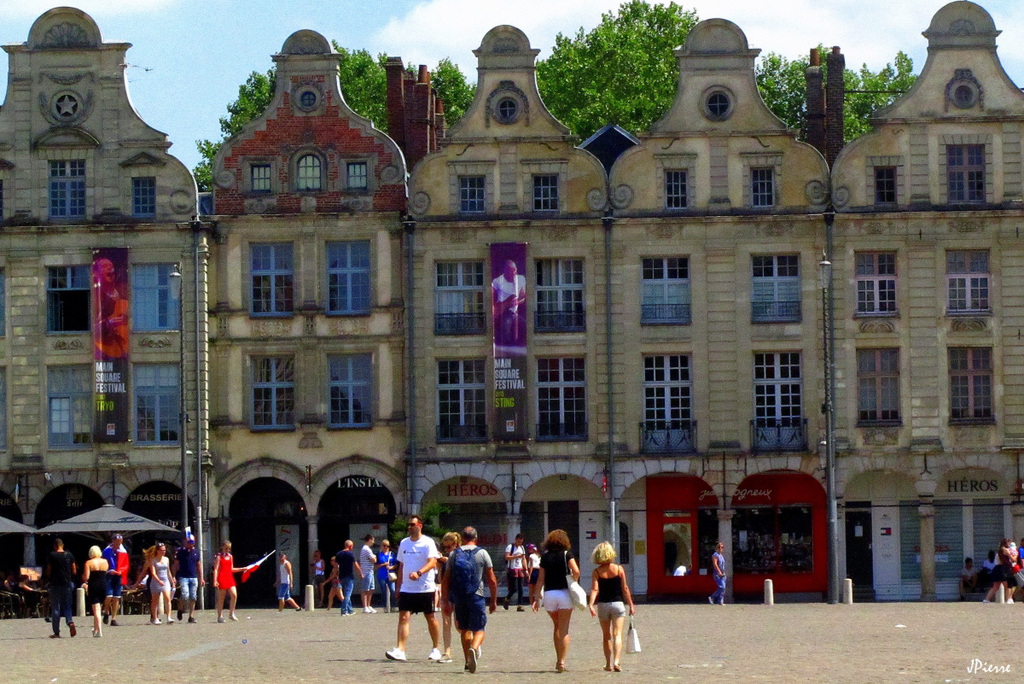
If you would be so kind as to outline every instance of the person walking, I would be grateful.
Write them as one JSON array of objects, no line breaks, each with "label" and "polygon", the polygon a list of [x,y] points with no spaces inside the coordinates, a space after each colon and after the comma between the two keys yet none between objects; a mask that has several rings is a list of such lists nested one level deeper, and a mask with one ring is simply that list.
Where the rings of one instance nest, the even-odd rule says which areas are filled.
[{"label": "person walking", "polygon": [[395,556],[391,550],[389,539],[382,540],[376,563],[377,582],[381,595],[381,602],[386,611],[397,610],[397,597],[395,591],[395,583],[392,578],[395,567]]},{"label": "person walking", "polygon": [[[538,584],[543,587],[543,606],[553,621],[553,639],[556,656],[555,672],[566,672],[566,658],[570,643],[569,628],[574,606],[568,588],[567,575],[578,581],[580,572],[577,562],[571,550],[571,544],[565,530],[557,529],[550,532],[544,543],[544,552],[541,557]],[[536,613],[540,606],[540,597],[534,600],[533,609]]]},{"label": "person walking", "polygon": [[377,613],[372,607],[372,597],[376,587],[375,581],[376,577],[375,569],[376,561],[376,553],[372,550],[376,540],[372,534],[367,534],[364,538],[364,544],[360,551],[359,562],[362,583],[361,590],[363,609],[363,614]]},{"label": "person walking", "polygon": [[119,626],[117,621],[124,587],[129,584],[130,564],[130,556],[123,546],[123,538],[121,534],[114,534],[109,545],[103,551],[103,558],[108,562],[108,570],[106,576],[108,585],[104,605],[104,614],[103,621],[113,627]]},{"label": "person walking", "polygon": [[593,570],[589,602],[590,615],[598,617],[602,629],[603,647],[606,663],[604,669],[608,671],[621,672],[620,661],[622,649],[622,634],[627,608],[630,616],[635,615],[635,607],[623,567],[614,563],[617,555],[612,544],[604,541],[595,548],[591,558],[597,567]]},{"label": "person walking", "polygon": [[397,558],[397,587],[399,606],[399,617],[396,647],[386,652],[386,657],[391,660],[406,661],[406,645],[409,635],[412,613],[424,613],[433,646],[428,656],[430,661],[440,661],[442,655],[439,649],[440,629],[434,610],[435,579],[434,572],[439,554],[433,539],[422,534],[423,522],[419,515],[411,515],[406,526],[410,535],[400,542]]},{"label": "person walking", "polygon": [[185,536],[184,545],[176,550],[175,556],[174,571],[179,591],[179,596],[177,610],[177,620],[181,622],[187,610],[187,622],[194,625],[197,621],[194,616],[195,607],[198,597],[199,587],[205,587],[205,581],[203,577],[203,570],[199,561],[199,554],[195,546],[195,538],[191,531],[187,530]]},{"label": "person walking", "polygon": [[[497,608],[497,582],[493,569],[493,563],[487,551],[477,546],[477,530],[468,525],[461,534],[462,544],[449,553],[442,585],[442,600],[445,604],[450,601],[454,607],[455,622],[460,635],[466,670],[472,674],[476,672],[484,639],[488,611],[493,614]],[[490,595],[489,606],[483,591],[484,580],[486,580]]]},{"label": "person walking", "polygon": [[462,544],[462,536],[456,532],[448,532],[441,538],[441,555],[437,561],[438,589],[438,605],[441,611],[442,619],[442,637],[443,651],[440,663],[452,663],[451,650],[452,625],[454,614],[454,607],[449,598],[443,595],[442,587],[446,577],[449,557],[452,552]]},{"label": "person walking", "polygon": [[534,544],[527,544],[526,549],[528,555],[527,560],[527,567],[529,575],[529,592],[528,596],[530,605],[532,605],[535,599],[539,598],[540,590],[538,583],[539,573],[540,555],[537,548]]},{"label": "person walking", "polygon": [[293,584],[293,574],[292,565],[284,552],[279,552],[279,562],[276,583],[279,612],[283,611],[286,604],[297,611],[301,611],[301,607],[297,603],[291,596],[290,591]]},{"label": "person walking", "polygon": [[712,557],[712,568],[713,578],[717,586],[716,590],[712,595],[708,597],[709,603],[713,604],[724,605],[724,598],[726,586],[726,565],[723,553],[725,547],[723,542],[719,541],[716,545],[716,549]]},{"label": "person walking", "polygon": [[527,575],[525,567],[526,553],[523,534],[519,533],[515,537],[514,542],[508,545],[505,550],[507,591],[504,601],[504,609],[508,610],[514,591],[517,596],[517,611],[523,612],[524,585]]},{"label": "person walking", "polygon": [[313,553],[313,558],[310,567],[314,588],[314,596],[319,598],[318,604],[322,609],[325,605],[324,594],[324,590],[326,582],[325,566],[325,562],[322,557],[320,549],[315,549]]},{"label": "person walking", "polygon": [[77,568],[73,555],[69,552],[65,551],[62,539],[56,538],[53,545],[54,549],[49,555],[47,561],[47,568],[49,580],[49,595],[51,606],[51,624],[53,632],[50,638],[60,638],[60,618],[65,619],[71,637],[76,636],[77,632],[73,618],[73,609],[72,600],[74,588],[74,579],[77,574]]},{"label": "person walking", "polygon": [[214,586],[216,590],[217,618],[217,623],[224,623],[223,610],[225,597],[229,595],[229,616],[232,621],[238,621],[235,612],[237,601],[237,590],[234,573],[242,571],[246,568],[234,568],[233,563],[233,557],[231,553],[232,546],[230,541],[224,541],[221,548],[221,552],[216,556],[213,573]]},{"label": "person walking", "polygon": [[93,616],[93,627],[92,631],[93,637],[102,637],[102,608],[107,595],[107,572],[109,565],[107,561],[103,556],[103,551],[97,546],[92,546],[88,553],[89,558],[84,565],[83,578],[83,585],[86,590],[86,603]]},{"label": "person walking", "polygon": [[327,582],[330,586],[330,590],[328,595],[327,610],[330,611],[333,606],[334,599],[337,598],[340,604],[345,599],[341,589],[339,574],[339,568],[336,556],[331,556],[331,562],[332,570],[328,578]]},{"label": "person walking", "polygon": [[355,582],[355,573],[359,570],[353,550],[354,544],[352,540],[346,540],[342,550],[337,553],[335,557],[337,561],[339,584],[342,595],[340,611],[342,616],[352,615],[354,611],[352,607],[352,594]]},{"label": "person walking", "polygon": [[167,624],[173,624],[174,620],[171,616],[171,595],[175,581],[170,571],[170,563],[166,555],[166,545],[162,542],[158,542],[155,548],[155,554],[149,565],[149,586],[151,597],[151,625],[161,625],[160,615],[163,611]]}]

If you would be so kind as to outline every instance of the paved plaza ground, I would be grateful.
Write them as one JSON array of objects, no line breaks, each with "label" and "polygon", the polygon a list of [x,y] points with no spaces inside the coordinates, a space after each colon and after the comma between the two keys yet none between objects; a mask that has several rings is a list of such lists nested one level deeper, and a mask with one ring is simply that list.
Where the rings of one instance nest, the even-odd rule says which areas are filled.
[{"label": "paved plaza ground", "polygon": [[[882,603],[847,605],[802,604],[713,606],[689,604],[639,605],[636,621],[644,653],[623,655],[623,674],[604,672],[598,623],[585,612],[575,612],[571,627],[572,642],[566,675],[555,675],[550,620],[547,615],[500,610],[491,617],[477,678],[525,681],[577,681],[770,682],[935,683],[1016,681],[1024,670],[1020,637],[1024,623],[1024,606],[971,603]],[[39,619],[0,621],[0,682],[70,683],[75,682],[288,682],[353,681],[438,682],[464,676],[461,655],[451,664],[430,664],[426,659],[430,645],[422,616],[414,616],[408,664],[384,660],[384,651],[394,645],[397,614],[340,616],[338,610],[307,612],[244,609],[238,623],[217,624],[211,610],[200,616],[200,624],[148,625],[142,616],[126,616],[119,628],[106,628],[103,639],[90,638],[91,619],[79,618],[77,638],[49,639],[50,625]],[[990,671],[968,672],[982,662]]]}]

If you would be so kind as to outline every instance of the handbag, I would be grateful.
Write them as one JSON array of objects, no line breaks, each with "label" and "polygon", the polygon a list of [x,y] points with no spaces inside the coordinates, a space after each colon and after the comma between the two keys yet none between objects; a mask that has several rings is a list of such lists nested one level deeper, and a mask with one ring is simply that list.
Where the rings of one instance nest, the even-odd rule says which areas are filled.
[{"label": "handbag", "polygon": [[587,606],[587,597],[586,593],[574,578],[569,568],[567,561],[567,550],[564,555],[566,568],[566,581],[568,589],[574,605],[578,609],[585,609]]},{"label": "handbag", "polygon": [[641,647],[638,632],[635,627],[632,618],[630,618],[630,623],[627,635],[627,641],[626,645],[627,653],[641,653]]},{"label": "handbag", "polygon": [[389,582],[393,582],[392,583],[397,581],[397,575],[394,571],[389,571],[388,574],[388,578]]}]

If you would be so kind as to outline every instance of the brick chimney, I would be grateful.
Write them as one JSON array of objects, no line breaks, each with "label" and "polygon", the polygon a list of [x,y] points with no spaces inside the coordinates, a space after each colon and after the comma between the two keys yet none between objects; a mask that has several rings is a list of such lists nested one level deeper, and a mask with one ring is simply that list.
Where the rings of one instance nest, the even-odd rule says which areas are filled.
[{"label": "brick chimney", "polygon": [[826,152],[825,121],[825,97],[819,51],[814,47],[810,52],[810,63],[805,71],[806,91],[806,136],[807,142],[815,147],[824,156]]},{"label": "brick chimney", "polygon": [[844,79],[845,67],[845,59],[837,45],[827,57],[826,96],[825,137],[825,156],[830,168],[844,145],[844,113],[845,91]]},{"label": "brick chimney", "polygon": [[433,90],[429,71],[425,65],[420,65],[416,76],[406,71],[400,57],[389,57],[385,65],[387,78],[387,98],[389,135],[402,149],[409,171],[423,157],[438,149],[438,141],[444,134],[443,106]]}]

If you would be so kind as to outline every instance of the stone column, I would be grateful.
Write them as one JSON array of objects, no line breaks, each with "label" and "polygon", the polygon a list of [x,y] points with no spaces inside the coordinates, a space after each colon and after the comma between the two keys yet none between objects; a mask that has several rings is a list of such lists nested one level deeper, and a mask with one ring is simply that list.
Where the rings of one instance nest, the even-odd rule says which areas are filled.
[{"label": "stone column", "polygon": [[[1024,502],[1017,501],[1012,503],[1010,507],[1012,519],[1012,538],[1018,540],[1024,537]],[[979,548],[976,540],[975,545],[977,550]],[[976,563],[980,561],[984,559],[976,559]]]},{"label": "stone column", "polygon": [[725,600],[731,602],[733,598],[733,580],[734,576],[732,538],[732,520],[736,511],[729,509],[720,509],[717,511],[718,523],[718,540],[724,544],[723,554],[725,561],[727,579]]},{"label": "stone column", "polygon": [[319,515],[309,515],[307,518],[307,538],[308,540],[307,557],[311,563],[312,561],[313,552],[319,548],[318,529]]},{"label": "stone column", "polygon": [[920,517],[920,563],[921,585],[921,601],[935,601],[936,578],[935,555],[935,508],[930,498],[924,499],[918,509]]}]

